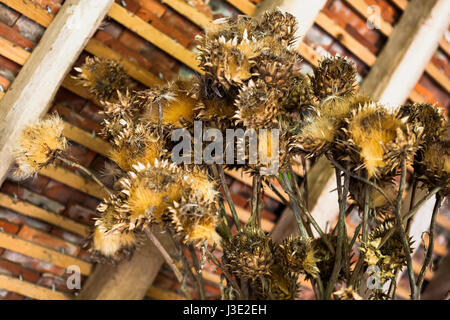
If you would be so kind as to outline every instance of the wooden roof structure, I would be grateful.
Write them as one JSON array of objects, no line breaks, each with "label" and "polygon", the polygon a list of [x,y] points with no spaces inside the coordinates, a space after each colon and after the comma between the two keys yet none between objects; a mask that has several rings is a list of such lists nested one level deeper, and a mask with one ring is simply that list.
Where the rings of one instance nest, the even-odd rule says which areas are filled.
[{"label": "wooden roof structure", "polygon": [[[396,85],[394,75],[402,71],[401,64],[407,62],[411,75],[411,88],[400,88],[404,101],[437,103],[440,108],[448,108],[450,101],[450,44],[448,34],[448,3],[444,0],[339,0],[319,1],[322,6],[303,10],[307,0],[213,0],[206,6],[203,1],[155,0],[0,0],[0,146],[2,153],[0,160],[0,175],[4,181],[0,191],[0,297],[11,299],[74,299],[79,291],[67,289],[65,282],[69,274],[65,271],[69,266],[78,265],[83,276],[81,298],[177,299],[179,286],[161,256],[148,244],[138,251],[131,260],[117,267],[95,265],[81,246],[82,239],[88,236],[97,203],[105,195],[103,190],[72,168],[61,166],[46,168],[32,181],[17,183],[6,176],[11,163],[10,149],[21,129],[30,121],[56,110],[65,120],[64,134],[71,142],[71,155],[75,160],[96,172],[100,171],[107,158],[110,146],[97,135],[100,129],[99,104],[84,88],[77,85],[69,74],[87,55],[115,59],[121,62],[129,75],[143,87],[151,87],[200,70],[193,51],[195,44],[194,38],[216,18],[237,14],[257,15],[274,4],[288,9],[298,16],[306,15],[315,17],[314,24],[304,26],[308,31],[297,45],[306,71],[317,64],[320,57],[328,52],[347,56],[357,64],[363,92],[379,96]],[[288,212],[275,192],[267,188],[265,192],[265,209],[262,222],[262,228],[281,238],[292,232]],[[252,182],[251,177],[239,171],[228,171],[227,175],[240,220],[246,222],[250,217],[247,194]],[[320,202],[331,174],[329,169],[318,161],[310,171],[310,206]],[[443,208],[437,219],[442,234],[435,246],[435,259],[448,255],[450,227],[449,208]],[[424,23],[431,13],[435,22],[435,30],[447,30],[446,37],[437,32],[419,49],[413,40],[422,35]],[[208,284],[209,297],[218,297],[220,276],[208,265],[203,275]],[[366,20],[372,16],[375,5],[381,12],[379,29],[368,29]],[[430,58],[425,61],[412,61],[408,52],[418,50]],[[401,280],[397,292],[399,298],[409,298],[408,286]],[[311,296],[308,282],[302,282],[305,297]],[[414,28],[408,27],[407,20],[421,21]],[[430,271],[425,278],[432,281],[435,272]],[[302,169],[300,163],[296,170],[301,177]],[[126,276],[127,284],[117,274]],[[328,218],[324,223],[336,223]],[[384,57],[387,53],[396,60]],[[142,279],[143,264],[146,276]],[[275,185],[282,196],[284,192]]]}]

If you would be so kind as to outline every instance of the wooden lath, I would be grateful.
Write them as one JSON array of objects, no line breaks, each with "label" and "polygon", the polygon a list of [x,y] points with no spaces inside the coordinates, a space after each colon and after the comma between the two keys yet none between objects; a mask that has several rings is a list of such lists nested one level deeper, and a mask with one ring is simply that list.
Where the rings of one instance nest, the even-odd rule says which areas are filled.
[{"label": "wooden lath", "polygon": [[71,296],[62,292],[54,291],[52,289],[37,285],[8,275],[0,274],[0,288],[8,291],[12,292],[35,299],[40,300],[70,300]]},{"label": "wooden lath", "polygon": [[[442,72],[431,62],[430,62],[425,69],[425,72],[432,78],[448,92],[450,93],[450,79]],[[369,18],[371,14],[368,13],[368,9],[369,5],[363,0],[345,0],[346,4],[347,3],[365,18]],[[393,29],[392,25],[384,20],[381,16],[380,21],[379,29],[385,36],[389,37],[392,33]],[[450,55],[449,47],[449,43],[444,39],[440,43],[441,49],[448,55]]]},{"label": "wooden lath", "polygon": [[247,0],[225,0],[229,3],[242,12],[247,15],[252,16],[256,13],[257,9],[257,6],[251,2]]},{"label": "wooden lath", "polygon": [[81,274],[88,275],[92,272],[92,265],[84,260],[65,254],[55,250],[35,243],[15,235],[9,234],[4,232],[0,232],[0,247],[9,250],[50,263],[63,268],[66,268],[73,265],[79,266]]},{"label": "wooden lath", "polygon": [[89,227],[74,221],[59,214],[45,210],[28,202],[14,198],[4,193],[0,193],[0,206],[19,213],[45,222],[62,228],[85,237],[89,236]]}]

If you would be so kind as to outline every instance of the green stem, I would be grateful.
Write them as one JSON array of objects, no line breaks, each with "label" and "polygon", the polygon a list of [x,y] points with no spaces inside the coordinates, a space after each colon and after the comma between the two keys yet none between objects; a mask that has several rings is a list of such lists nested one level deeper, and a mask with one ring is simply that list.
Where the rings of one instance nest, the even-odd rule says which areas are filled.
[{"label": "green stem", "polygon": [[417,290],[414,299],[418,300],[420,298],[420,294],[423,283],[425,276],[426,271],[431,261],[432,256],[434,248],[435,229],[436,219],[437,214],[442,202],[442,197],[437,193],[435,204],[433,210],[430,224],[429,237],[429,243],[427,251],[424,262],[416,282]]}]

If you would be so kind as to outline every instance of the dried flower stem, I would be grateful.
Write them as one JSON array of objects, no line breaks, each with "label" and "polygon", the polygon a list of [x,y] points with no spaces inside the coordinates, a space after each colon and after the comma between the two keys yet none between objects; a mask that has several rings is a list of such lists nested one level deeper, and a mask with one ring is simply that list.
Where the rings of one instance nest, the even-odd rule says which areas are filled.
[{"label": "dried flower stem", "polygon": [[206,253],[211,260],[222,272],[227,279],[231,284],[238,294],[240,298],[241,296],[242,298],[242,294],[239,286],[235,279],[228,271],[217,259],[212,252],[211,252],[207,249],[206,248]]},{"label": "dried flower stem", "polygon": [[[364,187],[364,206],[362,223],[360,225],[362,228],[362,239],[363,243],[367,243],[369,231],[369,226],[368,222],[369,218],[369,207],[370,195],[369,188],[370,186],[366,184]],[[355,282],[360,278],[362,271],[363,263],[364,265],[365,252],[360,251],[360,255],[357,262],[350,280],[350,285],[358,289],[360,285]],[[359,232],[359,229],[358,232],[355,231],[354,239]],[[353,244],[349,247],[353,246]]]},{"label": "dried flower stem", "polygon": [[178,280],[181,284],[183,281],[183,276],[170,255],[160,242],[148,227],[144,229],[144,230],[147,236],[157,248],[163,256],[168,265],[170,266]]},{"label": "dried flower stem", "polygon": [[300,236],[304,237],[308,237],[303,221],[301,217],[299,207],[298,207],[295,195],[293,193],[287,173],[283,173],[282,176],[284,178],[277,177],[278,180],[280,184],[287,193],[288,193],[292,207],[299,231]]},{"label": "dried flower stem", "polygon": [[226,182],[224,171],[222,166],[218,165],[213,166],[213,171],[218,175],[225,193],[225,197],[227,201],[231,211],[235,223],[238,230],[242,229],[240,221],[236,211],[235,206],[230,193],[228,186]]},{"label": "dried flower stem", "polygon": [[309,209],[309,197],[308,178],[308,174],[306,166],[306,160],[305,156],[303,156],[301,157],[302,163],[303,175],[303,179],[304,195],[305,207]]},{"label": "dried flower stem", "polygon": [[335,171],[336,176],[337,188],[339,203],[338,233],[337,248],[336,247],[335,261],[332,272],[325,294],[325,298],[326,300],[330,299],[339,275],[342,265],[343,252],[345,251],[346,241],[345,220],[346,204],[349,186],[349,176],[344,173],[344,184],[342,187],[341,171],[337,167]]},{"label": "dried flower stem", "polygon": [[[403,221],[403,223],[407,222],[410,218],[416,214],[419,209],[430,199],[442,189],[442,187],[438,186],[433,189],[425,196],[407,213],[402,217]],[[386,242],[394,233],[394,229],[391,229],[384,237],[381,241],[379,247],[379,248],[383,246]]]},{"label": "dried flower stem", "polygon": [[56,158],[68,165],[78,169],[80,170],[95,182],[110,195],[112,194],[112,191],[101,182],[90,170],[79,164],[75,162],[63,157],[64,156],[57,155]]},{"label": "dried flower stem", "polygon": [[195,280],[197,283],[198,290],[199,296],[201,300],[205,300],[205,295],[203,279],[202,274],[200,269],[200,265],[195,249],[191,243],[189,246],[190,255],[191,255],[195,270]]},{"label": "dried flower stem", "polygon": [[262,181],[277,195],[285,206],[290,206],[289,201],[283,196],[281,194],[270,181],[264,180]]},{"label": "dried flower stem", "polygon": [[259,203],[261,187],[262,180],[260,175],[256,173],[253,177],[252,186],[251,207],[251,223],[256,223],[259,229],[260,227],[261,229],[261,221],[260,216]]},{"label": "dried flower stem", "polygon": [[414,271],[412,265],[412,259],[408,240],[403,224],[403,220],[401,216],[402,204],[402,196],[404,192],[406,184],[406,172],[407,170],[406,159],[403,159],[401,166],[401,172],[400,183],[394,211],[396,220],[396,227],[400,235],[402,243],[406,258],[407,264],[408,275],[410,284],[411,296],[414,298],[417,294],[417,288],[415,284]]},{"label": "dried flower stem", "polygon": [[424,262],[416,282],[417,289],[416,296],[412,297],[416,300],[420,299],[420,294],[423,283],[425,276],[426,271],[430,264],[434,248],[435,229],[436,219],[437,214],[442,202],[442,197],[437,193],[435,204],[433,210],[430,224],[429,237],[429,243]]},{"label": "dried flower stem", "polygon": [[393,206],[391,207],[395,207],[395,205],[391,198],[384,192],[384,190],[374,183],[351,172],[347,170],[336,161],[330,156],[326,156],[334,166],[348,175],[373,187],[382,195],[386,198],[386,200]]}]

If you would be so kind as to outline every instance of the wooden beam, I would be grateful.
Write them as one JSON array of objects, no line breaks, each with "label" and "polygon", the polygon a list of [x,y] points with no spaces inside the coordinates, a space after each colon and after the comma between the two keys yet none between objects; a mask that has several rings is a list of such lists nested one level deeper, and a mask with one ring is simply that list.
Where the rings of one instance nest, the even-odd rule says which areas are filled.
[{"label": "wooden beam", "polygon": [[317,17],[315,21],[318,25],[328,33],[338,40],[343,45],[349,50],[357,56],[362,61],[369,66],[373,66],[376,60],[376,56],[371,52],[363,45],[359,42],[327,16],[324,13],[320,12]]},{"label": "wooden beam", "polygon": [[4,274],[0,274],[0,289],[6,290],[12,292],[34,299],[41,300],[70,300],[71,296],[62,292],[54,291],[52,289],[41,286],[13,277]]},{"label": "wooden beam", "polygon": [[81,274],[88,275],[91,273],[92,265],[86,261],[61,253],[58,251],[43,246],[27,240],[15,235],[9,234],[4,232],[0,232],[0,247],[9,250],[53,264],[61,267],[66,268],[72,265],[76,265],[80,267]]},{"label": "wooden beam", "polygon": [[202,28],[206,28],[210,26],[212,19],[208,17],[186,2],[182,0],[162,0],[162,3],[165,3],[177,12],[191,21],[195,24]]},{"label": "wooden beam", "polygon": [[152,286],[147,290],[146,294],[149,298],[157,300],[184,300],[186,299],[182,296],[172,291],[167,290],[160,288],[156,286]]},{"label": "wooden beam", "polygon": [[173,57],[177,59],[195,71],[202,73],[202,71],[199,67],[194,53],[186,48],[142,19],[129,11],[118,4],[114,3],[108,13],[110,17],[145,39],[153,44]]},{"label": "wooden beam", "polygon": [[54,17],[54,15],[49,12],[33,2],[32,0],[0,0],[0,1],[16,11],[17,11],[24,15],[28,18],[32,20],[45,27],[49,26]]},{"label": "wooden beam", "polygon": [[26,216],[32,217],[51,224],[80,235],[86,238],[89,234],[89,227],[76,222],[66,217],[60,215],[43,209],[32,204],[12,197],[4,193],[0,193],[0,206],[17,212]]},{"label": "wooden beam", "polygon": [[[370,7],[366,2],[365,0],[345,0],[345,2],[351,6],[353,8],[362,16],[367,19],[371,18],[372,13],[370,13],[369,7]],[[378,26],[380,31],[386,36],[388,36],[392,33],[393,29],[392,25],[381,17],[380,18],[380,25]]]},{"label": "wooden beam", "polygon": [[374,66],[362,85],[362,91],[366,94],[371,94],[374,99],[393,104],[400,104],[404,102],[418,81],[449,24],[450,10],[450,3],[445,0],[431,0],[427,1],[417,0],[412,0],[403,14],[387,43],[378,57],[376,66]]},{"label": "wooden beam", "polygon": [[5,177],[13,158],[12,149],[25,126],[45,114],[55,94],[67,73],[89,39],[100,24],[114,0],[100,0],[95,2],[88,0],[68,0],[63,5],[53,22],[47,29],[39,43],[0,103],[0,151],[2,155],[0,162],[0,182]]},{"label": "wooden beam", "polygon": [[258,8],[257,7],[257,6],[248,0],[225,0],[243,13],[249,16],[253,16],[256,12]]},{"label": "wooden beam", "polygon": [[[106,265],[97,265],[91,275],[86,281],[77,299],[80,300],[139,300],[143,299],[158,273],[165,260],[157,249],[148,239],[147,242],[135,252],[130,260],[122,262],[116,265],[104,264]],[[171,245],[167,238],[167,236],[154,231],[157,236],[165,248],[170,252]]]}]

